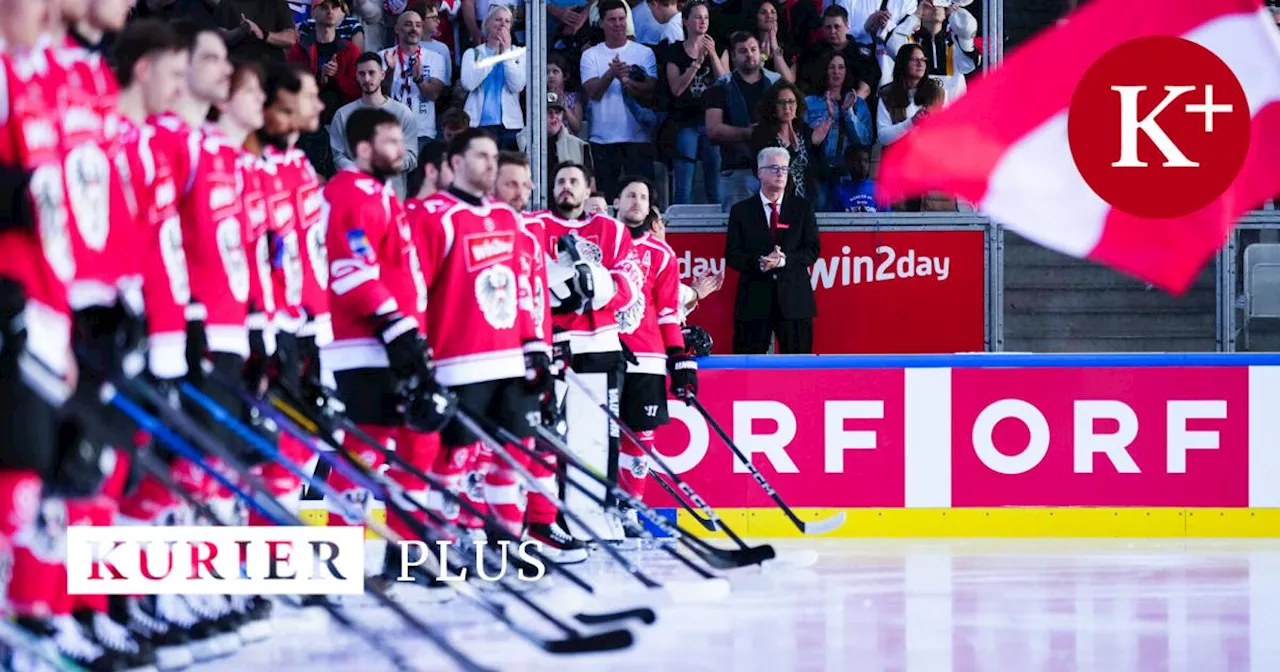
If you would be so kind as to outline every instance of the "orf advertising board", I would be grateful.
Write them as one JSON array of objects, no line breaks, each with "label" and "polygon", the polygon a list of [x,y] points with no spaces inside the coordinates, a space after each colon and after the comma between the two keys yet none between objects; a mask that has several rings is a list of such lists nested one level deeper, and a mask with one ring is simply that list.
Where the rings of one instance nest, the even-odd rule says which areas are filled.
[{"label": "orf advertising board", "polygon": [[[699,399],[790,505],[797,507],[1235,507],[1280,506],[1273,474],[1280,473],[1280,420],[1271,420],[1280,401],[1280,369],[1272,367],[1135,367],[846,369],[845,368],[703,369]],[[770,507],[772,503],[702,417],[679,401],[670,401],[673,423],[658,431],[658,447],[674,468],[714,505],[726,507]],[[646,494],[657,504],[672,505],[663,490],[651,486]]]},{"label": "orf advertising board", "polygon": [[[820,233],[821,255],[810,271],[819,313],[815,323],[814,352],[820,354],[881,353],[941,353],[984,351],[985,277],[984,231],[976,229],[944,231],[825,230]],[[731,353],[733,310],[738,274],[724,264],[725,233],[719,232],[688,233],[671,228],[666,239],[676,252],[682,281],[689,282],[693,277],[726,270],[726,279],[720,291],[703,300],[688,322],[706,328],[715,341],[717,354]]]}]

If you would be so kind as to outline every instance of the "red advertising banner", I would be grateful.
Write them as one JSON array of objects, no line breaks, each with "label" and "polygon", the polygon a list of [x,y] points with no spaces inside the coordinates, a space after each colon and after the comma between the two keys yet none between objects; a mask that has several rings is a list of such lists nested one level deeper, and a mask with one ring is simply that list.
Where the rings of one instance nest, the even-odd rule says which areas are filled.
[{"label": "red advertising banner", "polygon": [[[1037,506],[1250,507],[1250,443],[1250,377],[1250,367],[1085,368],[932,369],[942,375],[918,376],[900,369],[703,369],[699,399],[791,507],[1033,507]],[[715,507],[769,507],[773,504],[697,411],[674,400],[668,403],[673,422],[657,431],[657,446],[672,467]],[[677,506],[661,488],[650,483],[645,497],[657,506]]]},{"label": "red advertising banner", "polygon": [[952,374],[952,506],[1247,506],[1249,496],[1248,367],[1225,368],[955,369]]},{"label": "red advertising banner", "polygon": [[[700,376],[700,401],[791,506],[818,507],[854,506],[877,507],[900,507],[904,505],[904,387],[902,370],[831,370],[823,371],[761,370],[753,371],[709,371]],[[735,471],[736,458],[697,411],[678,401],[670,401],[671,424],[658,430],[657,444],[667,463],[713,505],[729,507],[758,507],[774,505],[744,467]],[[661,488],[652,483],[646,487],[646,499],[657,506],[677,506]]]},{"label": "red advertising banner", "polygon": [[[985,256],[983,231],[886,231],[828,230],[820,233],[822,253],[810,271],[819,311],[815,324],[814,354],[981,352],[985,347]],[[688,322],[703,327],[712,335],[719,355],[732,352],[733,310],[738,274],[725,266],[724,253],[725,233],[689,233],[670,228],[666,239],[676,252],[682,281],[723,270],[727,273],[722,290],[703,300]]]}]

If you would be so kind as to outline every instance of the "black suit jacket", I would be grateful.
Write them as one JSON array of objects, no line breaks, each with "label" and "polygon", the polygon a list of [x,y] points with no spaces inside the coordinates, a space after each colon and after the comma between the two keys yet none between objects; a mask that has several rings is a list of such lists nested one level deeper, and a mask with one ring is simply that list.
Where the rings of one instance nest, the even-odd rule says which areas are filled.
[{"label": "black suit jacket", "polygon": [[[739,273],[734,315],[735,320],[761,320],[770,318],[776,300],[780,318],[788,319],[814,318],[817,313],[808,267],[815,263],[821,251],[815,215],[808,202],[793,196],[784,196],[779,216],[780,226],[776,236],[771,232],[759,192],[733,205],[729,214],[725,256],[727,265]],[[786,257],[786,266],[762,273],[759,268],[759,259],[772,251],[776,243]]]}]

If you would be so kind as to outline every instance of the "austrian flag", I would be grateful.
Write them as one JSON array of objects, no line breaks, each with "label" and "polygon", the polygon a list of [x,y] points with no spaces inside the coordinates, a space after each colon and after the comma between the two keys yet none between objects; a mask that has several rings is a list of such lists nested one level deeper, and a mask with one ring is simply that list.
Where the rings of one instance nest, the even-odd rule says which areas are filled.
[{"label": "austrian flag", "polygon": [[886,150],[879,174],[879,197],[891,202],[933,191],[949,192],[974,203],[994,220],[1040,244],[1076,257],[1092,259],[1176,293],[1184,292],[1242,215],[1280,193],[1280,30],[1260,0],[1167,0],[1156,5],[1128,0],[1095,0],[1054,28],[1036,37],[946,109],[926,118]]}]

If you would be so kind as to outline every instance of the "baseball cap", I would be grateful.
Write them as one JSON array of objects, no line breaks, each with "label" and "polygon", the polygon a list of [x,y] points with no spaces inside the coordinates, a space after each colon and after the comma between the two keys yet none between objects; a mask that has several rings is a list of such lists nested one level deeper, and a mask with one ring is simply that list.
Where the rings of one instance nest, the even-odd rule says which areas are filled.
[{"label": "baseball cap", "polygon": [[562,110],[564,109],[564,105],[557,93],[553,92],[548,92],[547,97],[547,108],[558,108]]}]

